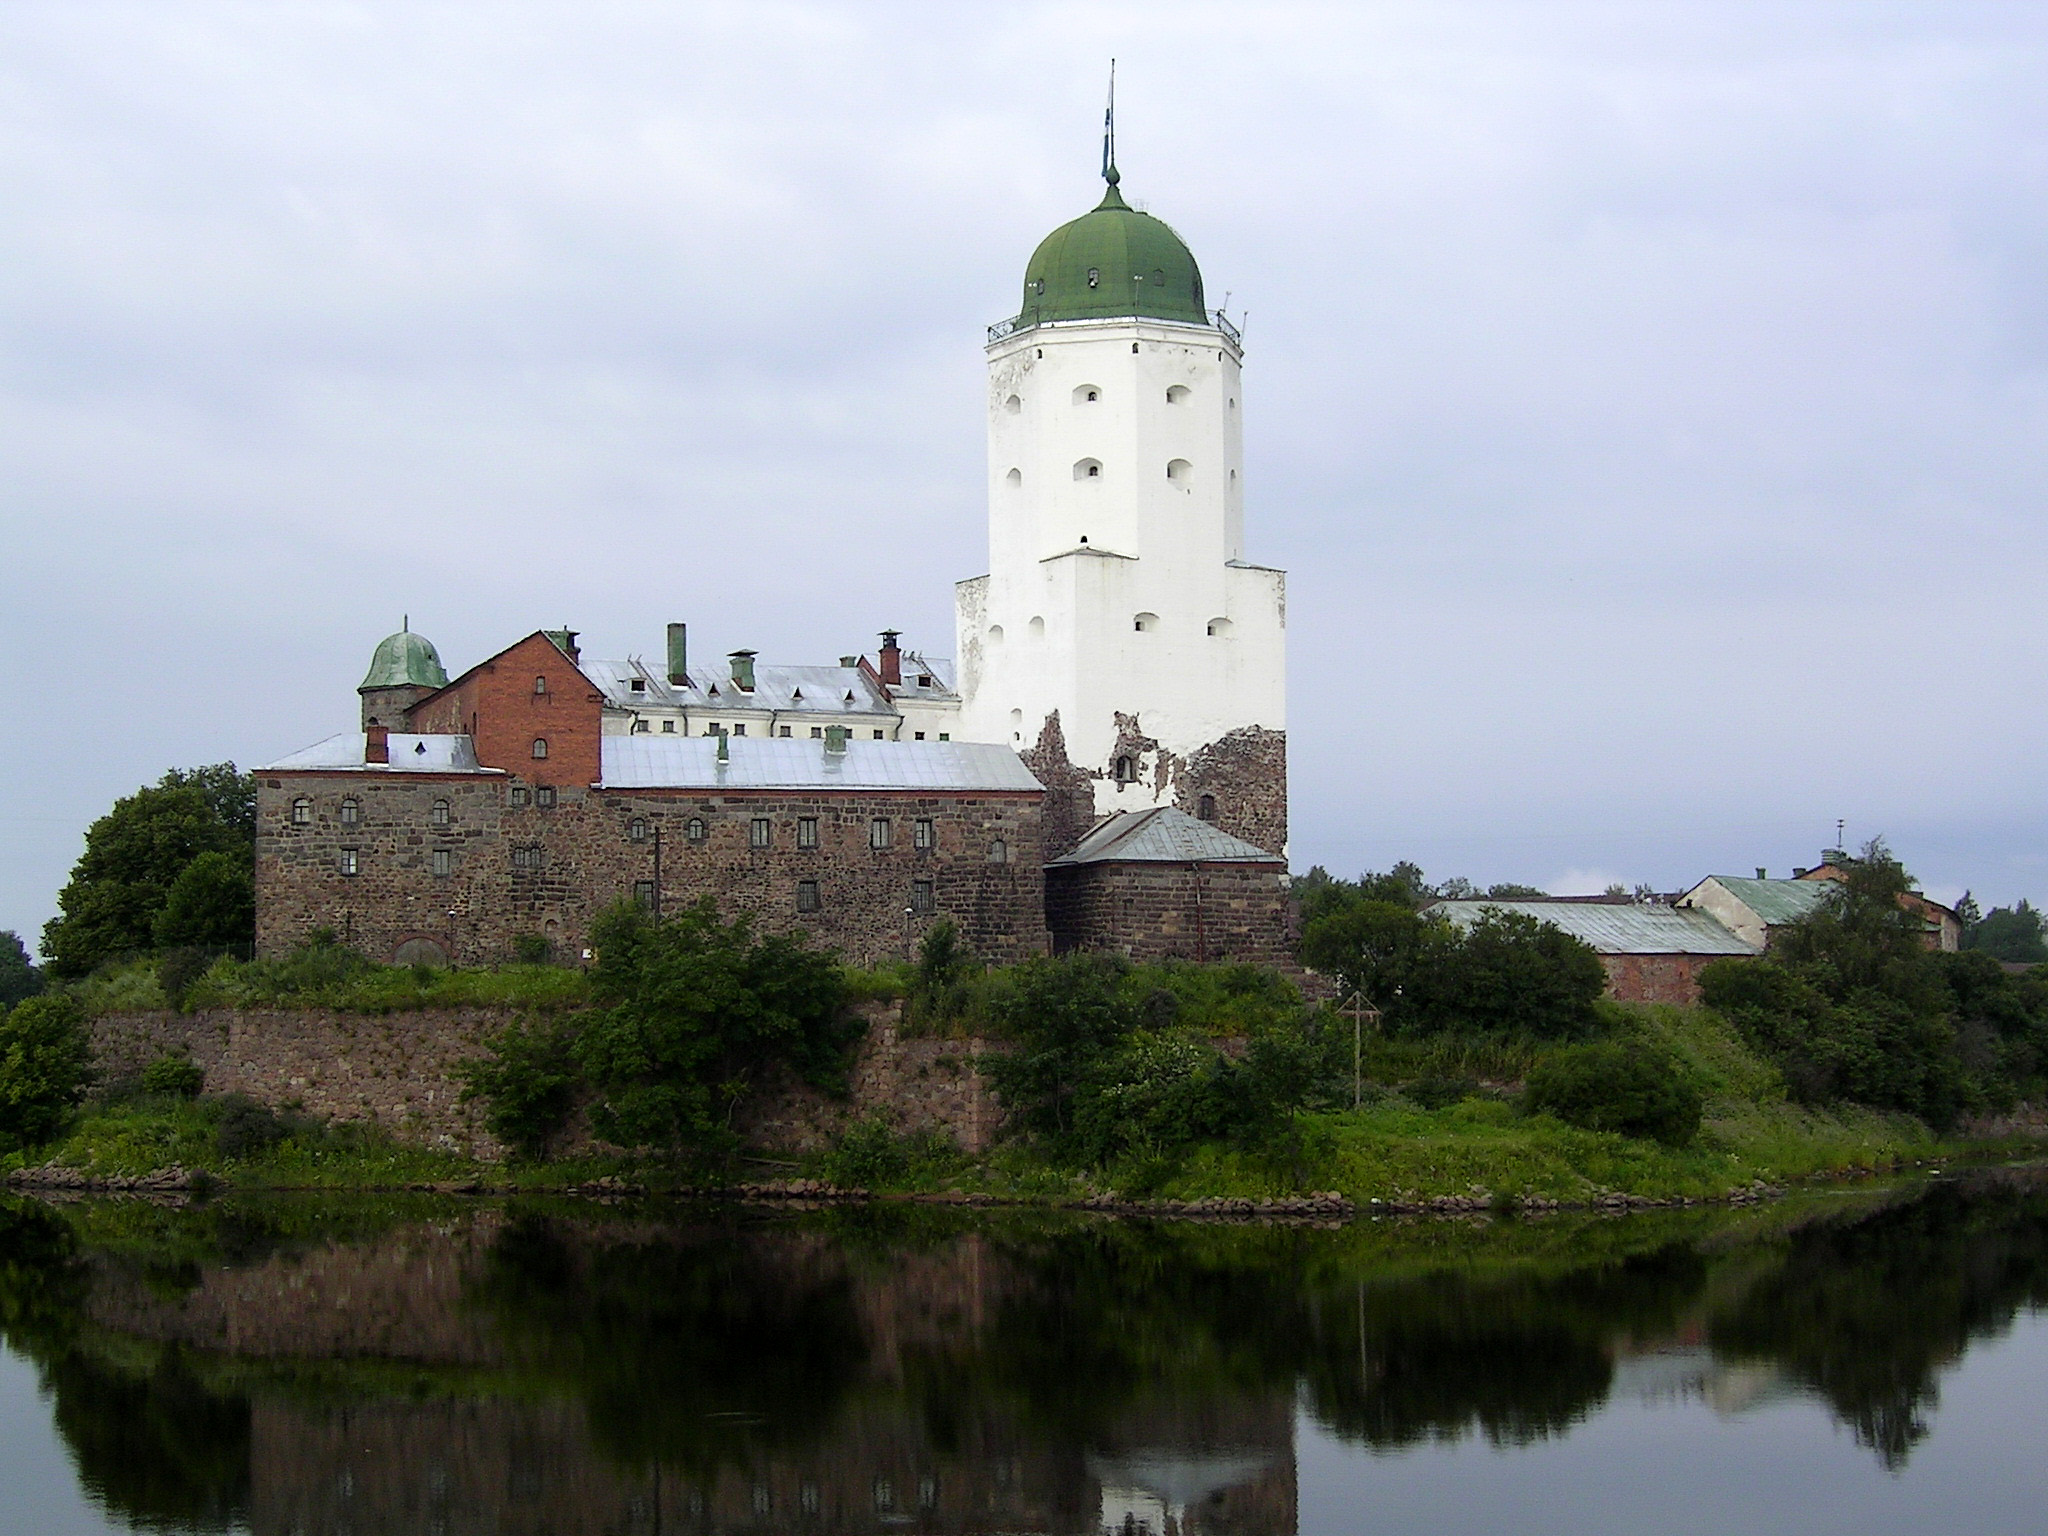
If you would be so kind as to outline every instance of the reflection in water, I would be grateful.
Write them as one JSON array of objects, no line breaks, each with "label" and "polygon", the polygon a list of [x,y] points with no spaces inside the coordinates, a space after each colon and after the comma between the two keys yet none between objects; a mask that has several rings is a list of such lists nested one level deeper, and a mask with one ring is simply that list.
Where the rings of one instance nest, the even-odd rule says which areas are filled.
[{"label": "reflection in water", "polygon": [[1294,1530],[1296,1404],[1337,1437],[1380,1450],[1478,1437],[1507,1448],[1559,1437],[1610,1401],[1699,1401],[1726,1415],[1799,1396],[1820,1401],[1889,1467],[1928,1435],[1940,1372],[2048,1296],[2048,1184],[1995,1173],[1904,1195],[1839,1198],[1753,1211],[1514,1223],[1365,1223],[1341,1230],[1210,1228],[1021,1215],[994,1219],[894,1207],[769,1218],[697,1207],[627,1211],[241,1200],[180,1212],[134,1203],[0,1204],[0,1332],[38,1367],[85,1493],[131,1522],[153,1528],[314,1532],[1134,1532],[1274,1536]]}]

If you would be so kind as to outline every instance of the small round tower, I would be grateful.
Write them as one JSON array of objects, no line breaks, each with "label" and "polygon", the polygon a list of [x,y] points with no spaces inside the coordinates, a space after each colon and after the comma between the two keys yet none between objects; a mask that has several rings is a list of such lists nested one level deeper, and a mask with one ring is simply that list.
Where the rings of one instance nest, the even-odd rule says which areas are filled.
[{"label": "small round tower", "polygon": [[447,684],[448,678],[434,645],[425,637],[409,630],[409,618],[400,631],[384,638],[376,648],[367,674],[359,688],[362,726],[366,730],[375,725],[398,732],[406,729],[406,712],[416,703]]}]

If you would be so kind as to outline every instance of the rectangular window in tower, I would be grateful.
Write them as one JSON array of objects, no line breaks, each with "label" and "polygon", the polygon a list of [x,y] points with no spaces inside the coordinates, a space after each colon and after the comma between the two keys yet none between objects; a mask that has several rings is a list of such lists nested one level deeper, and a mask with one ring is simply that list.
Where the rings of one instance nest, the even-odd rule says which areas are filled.
[{"label": "rectangular window in tower", "polygon": [[344,876],[353,877],[359,873],[359,850],[352,848],[343,848],[339,854],[339,872]]},{"label": "rectangular window in tower", "polygon": [[911,910],[916,913],[930,913],[936,909],[934,883],[928,880],[913,881],[911,900]]},{"label": "rectangular window in tower", "polygon": [[749,845],[754,849],[766,849],[772,846],[772,821],[768,818],[753,818],[750,825]]},{"label": "rectangular window in tower", "polygon": [[816,849],[819,845],[819,826],[818,819],[814,817],[798,818],[796,843],[799,849]]},{"label": "rectangular window in tower", "polygon": [[915,821],[914,832],[914,846],[920,850],[930,850],[936,845],[934,820],[927,818],[921,818]]},{"label": "rectangular window in tower", "polygon": [[798,912],[815,912],[821,909],[820,884],[815,880],[802,880],[797,883],[796,904]]},{"label": "rectangular window in tower", "polygon": [[446,877],[452,874],[452,849],[434,849],[431,855],[432,874],[437,877]]},{"label": "rectangular window in tower", "polygon": [[873,818],[870,824],[870,845],[872,849],[888,849],[892,844],[892,824],[889,818]]}]

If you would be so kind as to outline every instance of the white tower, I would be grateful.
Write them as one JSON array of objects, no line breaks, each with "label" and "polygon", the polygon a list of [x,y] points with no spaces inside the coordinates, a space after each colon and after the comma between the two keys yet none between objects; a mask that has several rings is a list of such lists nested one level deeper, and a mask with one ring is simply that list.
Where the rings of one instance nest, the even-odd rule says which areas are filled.
[{"label": "white tower", "polygon": [[1188,248],[1165,223],[1124,203],[1114,165],[1106,163],[1107,192],[1098,208],[1047,236],[1030,259],[1020,314],[988,331],[989,574],[957,585],[957,634],[965,739],[1011,742],[1055,794],[1049,851],[1059,853],[1099,814],[1174,804],[1264,848],[1283,853],[1286,843],[1284,573],[1244,561],[1240,343],[1234,327],[1205,308],[1200,272]]}]

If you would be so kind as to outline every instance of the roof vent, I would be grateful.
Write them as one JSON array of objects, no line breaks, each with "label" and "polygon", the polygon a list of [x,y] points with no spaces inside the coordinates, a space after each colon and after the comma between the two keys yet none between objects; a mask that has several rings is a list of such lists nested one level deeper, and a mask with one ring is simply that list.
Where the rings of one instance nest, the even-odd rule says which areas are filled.
[{"label": "roof vent", "polygon": [[1793,878],[1798,879],[1804,879],[1810,870],[1804,867],[1795,867],[1793,874]]},{"label": "roof vent", "polygon": [[755,652],[750,650],[738,650],[730,653],[731,676],[734,683],[742,692],[753,692],[755,687]]},{"label": "roof vent", "polygon": [[826,728],[825,739],[825,752],[831,755],[843,755],[847,749],[848,729],[840,725],[831,725]]},{"label": "roof vent", "polygon": [[1768,878],[1766,867],[1757,867],[1756,872],[1756,879],[1763,880]]},{"label": "roof vent", "polygon": [[843,655],[839,659],[839,666],[844,669],[852,669],[857,667],[859,663],[859,656]]},{"label": "roof vent", "polygon": [[729,739],[727,732],[719,731],[716,737],[716,761],[722,765],[730,762]]}]

